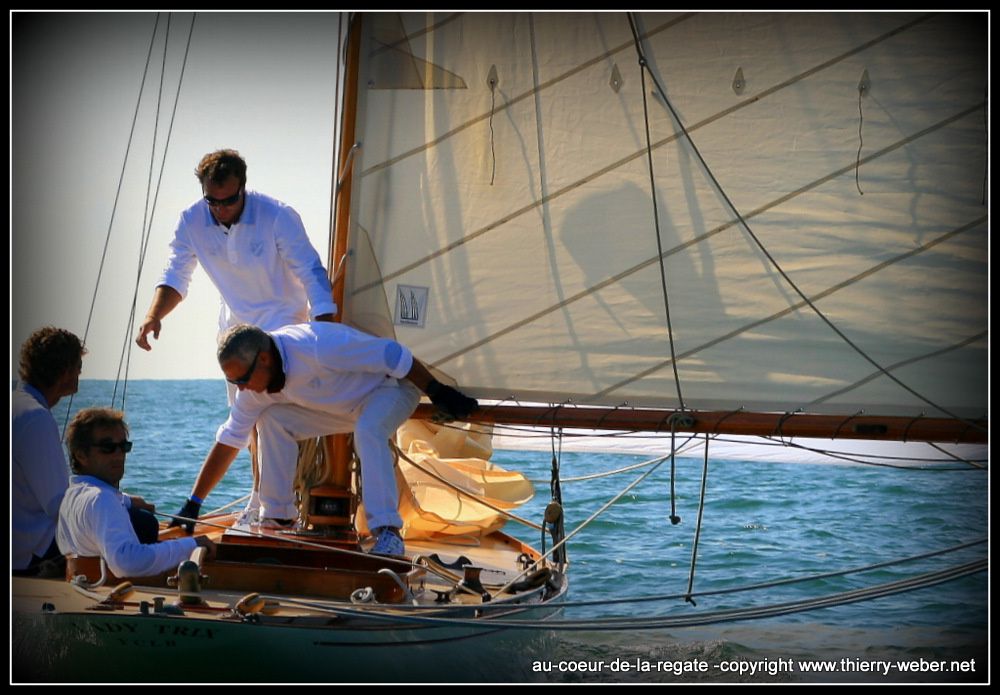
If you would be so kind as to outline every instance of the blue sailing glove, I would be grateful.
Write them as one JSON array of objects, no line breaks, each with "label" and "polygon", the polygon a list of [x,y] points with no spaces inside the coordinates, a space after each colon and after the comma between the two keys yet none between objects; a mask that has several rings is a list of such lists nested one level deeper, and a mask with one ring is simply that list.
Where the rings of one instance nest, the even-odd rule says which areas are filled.
[{"label": "blue sailing glove", "polygon": [[432,379],[425,391],[438,410],[431,419],[437,423],[444,423],[456,420],[463,420],[478,409],[479,405],[477,400],[466,396],[454,388]]},{"label": "blue sailing glove", "polygon": [[189,499],[177,514],[178,517],[184,517],[192,520],[187,522],[177,518],[171,520],[169,527],[178,526],[183,526],[188,534],[192,534],[195,526],[195,521],[198,517],[200,512],[201,504],[193,499]]}]

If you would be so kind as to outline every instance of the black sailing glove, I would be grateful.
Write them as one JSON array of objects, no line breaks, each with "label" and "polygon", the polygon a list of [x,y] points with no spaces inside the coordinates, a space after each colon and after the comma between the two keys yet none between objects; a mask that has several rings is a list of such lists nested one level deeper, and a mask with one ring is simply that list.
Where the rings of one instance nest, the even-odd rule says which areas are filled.
[{"label": "black sailing glove", "polygon": [[479,405],[477,400],[466,396],[454,388],[432,379],[425,391],[438,410],[431,419],[437,423],[445,423],[455,420],[463,420],[478,409]]},{"label": "black sailing glove", "polygon": [[177,526],[183,526],[188,534],[192,534],[195,526],[195,521],[198,517],[200,512],[201,504],[190,498],[176,515],[179,517],[184,517],[192,521],[186,521],[176,518],[172,519],[169,525],[170,527]]}]

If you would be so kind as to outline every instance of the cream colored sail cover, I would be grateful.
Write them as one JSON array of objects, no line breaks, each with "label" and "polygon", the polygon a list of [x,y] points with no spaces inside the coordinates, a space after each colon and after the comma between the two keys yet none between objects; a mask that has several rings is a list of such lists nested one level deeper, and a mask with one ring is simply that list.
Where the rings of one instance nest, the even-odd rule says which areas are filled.
[{"label": "cream colored sail cover", "polygon": [[[492,464],[489,459],[492,454],[491,432],[479,426],[441,426],[425,421],[409,420],[397,432],[396,443],[402,453],[397,466],[397,486],[400,492],[399,512],[403,520],[402,534],[408,540],[426,539],[439,535],[476,537],[497,530],[505,524],[508,518],[497,510],[510,511],[531,499],[534,494],[533,484],[520,473],[505,470]],[[358,531],[363,534],[367,532],[363,507],[357,516]]]},{"label": "cream colored sail cover", "polygon": [[[365,17],[359,104],[346,317],[370,331],[394,335],[477,397],[534,401],[640,405],[757,411],[984,416],[987,408],[987,16],[982,13],[770,13],[638,14],[642,52],[708,167],[703,166],[649,78],[645,81],[654,183],[647,158],[642,79],[626,14],[544,13],[378,14]],[[722,190],[785,273],[857,350],[809,308],[741,225]],[[655,198],[678,379],[674,378],[654,219]]]}]

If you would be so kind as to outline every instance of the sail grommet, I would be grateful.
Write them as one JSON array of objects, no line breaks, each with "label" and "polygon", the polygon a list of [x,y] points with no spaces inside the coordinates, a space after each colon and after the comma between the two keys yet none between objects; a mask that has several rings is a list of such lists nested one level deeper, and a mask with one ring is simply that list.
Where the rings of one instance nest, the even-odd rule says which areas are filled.
[{"label": "sail grommet", "polygon": [[743,73],[742,68],[738,67],[732,83],[732,88],[735,94],[742,95],[746,85]]},{"label": "sail grommet", "polygon": [[623,85],[624,81],[617,65],[615,63],[612,68],[611,76],[609,82],[609,84],[614,93],[619,93]]},{"label": "sail grommet", "polygon": [[859,93],[862,97],[867,95],[871,88],[871,81],[867,69],[865,69],[862,75],[858,84],[858,89]]}]

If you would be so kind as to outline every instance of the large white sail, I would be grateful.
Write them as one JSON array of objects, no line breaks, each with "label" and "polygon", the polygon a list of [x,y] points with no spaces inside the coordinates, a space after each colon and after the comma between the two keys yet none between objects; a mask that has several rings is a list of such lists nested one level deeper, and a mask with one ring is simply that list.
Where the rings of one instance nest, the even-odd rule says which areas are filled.
[{"label": "large white sail", "polygon": [[365,16],[358,108],[346,316],[369,331],[394,335],[477,397],[545,402],[755,411],[983,418],[987,410],[987,19],[983,13],[728,13],[636,15],[633,22],[649,69],[644,81],[629,15],[608,13],[384,14]]}]

